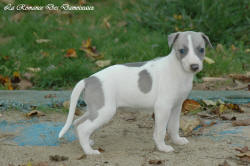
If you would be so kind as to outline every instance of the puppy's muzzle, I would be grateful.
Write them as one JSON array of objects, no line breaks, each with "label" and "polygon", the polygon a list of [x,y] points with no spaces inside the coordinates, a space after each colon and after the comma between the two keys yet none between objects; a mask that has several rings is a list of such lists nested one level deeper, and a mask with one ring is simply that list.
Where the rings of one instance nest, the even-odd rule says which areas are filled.
[{"label": "puppy's muzzle", "polygon": [[190,67],[191,71],[195,72],[199,69],[199,65],[197,64],[191,64]]}]

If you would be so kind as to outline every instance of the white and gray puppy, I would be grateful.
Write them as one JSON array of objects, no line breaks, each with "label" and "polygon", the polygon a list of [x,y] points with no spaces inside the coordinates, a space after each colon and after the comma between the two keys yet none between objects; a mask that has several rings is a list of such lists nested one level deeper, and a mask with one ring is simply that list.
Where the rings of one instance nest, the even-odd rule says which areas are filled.
[{"label": "white and gray puppy", "polygon": [[79,140],[83,150],[87,154],[100,154],[99,150],[93,150],[91,146],[94,142],[89,138],[93,132],[100,127],[111,120],[115,113],[118,107],[132,107],[153,108],[155,116],[155,124],[153,138],[159,151],[168,152],[175,150],[170,145],[166,145],[164,140],[166,133],[166,129],[172,140],[176,144],[183,145],[188,143],[187,139],[179,136],[179,122],[181,109],[183,101],[187,98],[192,88],[194,74],[202,70],[203,66],[203,61],[205,54],[205,42],[212,47],[208,37],[204,34],[200,32],[187,31],[174,33],[168,36],[168,43],[172,50],[170,54],[164,57],[145,62],[123,64],[119,64],[111,66],[94,74],[89,77],[78,82],[74,88],[71,96],[69,113],[65,125],[59,134],[59,139],[63,136],[71,126],[74,116],[75,108],[81,92],[83,92],[83,98],[87,105],[87,112],[81,117],[74,122]]}]

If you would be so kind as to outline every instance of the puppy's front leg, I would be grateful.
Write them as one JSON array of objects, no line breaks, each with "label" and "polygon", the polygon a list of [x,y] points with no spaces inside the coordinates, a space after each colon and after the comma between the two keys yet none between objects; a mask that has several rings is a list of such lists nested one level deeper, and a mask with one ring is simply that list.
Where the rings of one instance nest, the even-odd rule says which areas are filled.
[{"label": "puppy's front leg", "polygon": [[167,127],[168,134],[169,134],[173,142],[174,143],[179,145],[183,145],[189,143],[189,141],[184,137],[180,137],[179,134],[180,115],[182,106],[182,102],[181,104],[177,106],[172,110]]},{"label": "puppy's front leg", "polygon": [[166,145],[165,142],[166,129],[169,117],[170,117],[171,109],[172,106],[167,105],[164,103],[170,103],[162,101],[161,102],[157,102],[154,109],[155,113],[155,126],[154,133],[153,137],[157,147],[159,151],[168,152],[174,151],[174,150],[170,145]]}]

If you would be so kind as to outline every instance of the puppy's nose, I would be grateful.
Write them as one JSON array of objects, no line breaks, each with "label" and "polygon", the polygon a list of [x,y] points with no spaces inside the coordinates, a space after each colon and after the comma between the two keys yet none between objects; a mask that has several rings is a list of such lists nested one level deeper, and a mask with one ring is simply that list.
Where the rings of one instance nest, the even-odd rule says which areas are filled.
[{"label": "puppy's nose", "polygon": [[197,64],[191,64],[190,67],[193,72],[197,71],[199,69],[199,65]]}]

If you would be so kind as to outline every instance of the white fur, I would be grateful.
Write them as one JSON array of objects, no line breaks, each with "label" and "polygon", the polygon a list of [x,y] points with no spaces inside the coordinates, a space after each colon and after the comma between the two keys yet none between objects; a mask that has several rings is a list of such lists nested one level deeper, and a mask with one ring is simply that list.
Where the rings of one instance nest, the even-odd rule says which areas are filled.
[{"label": "white fur", "polygon": [[[188,53],[181,61],[176,57],[174,48],[168,56],[147,62],[146,64],[140,67],[128,67],[124,65],[117,65],[111,66],[94,74],[101,82],[104,94],[105,102],[104,106],[98,111],[98,117],[92,121],[88,119],[81,124],[77,126],[78,134],[81,146],[86,154],[99,154],[100,152],[92,149],[90,145],[92,141],[89,138],[92,133],[98,128],[109,121],[115,113],[118,107],[138,107],[153,108],[155,115],[155,127],[153,137],[157,147],[160,151],[169,152],[174,150],[170,145],[166,145],[164,140],[166,133],[166,129],[174,143],[181,145],[188,144],[188,139],[179,136],[179,122],[182,103],[186,99],[192,88],[193,77],[195,73],[190,70],[190,64],[200,64],[199,72],[202,68],[202,61],[196,56],[192,46],[192,41],[190,36],[188,36],[189,45],[188,46],[190,51]],[[67,121],[64,127],[60,132],[59,137],[62,137],[69,128],[72,122],[76,104],[82,89],[84,89],[84,81],[82,80],[75,87],[71,96],[71,102],[69,114]],[[145,69],[150,73],[153,81],[152,88],[148,93],[142,93],[138,87],[139,72]],[[88,116],[88,112],[84,115],[84,116]],[[79,121],[82,117],[75,121],[75,122]]]}]

